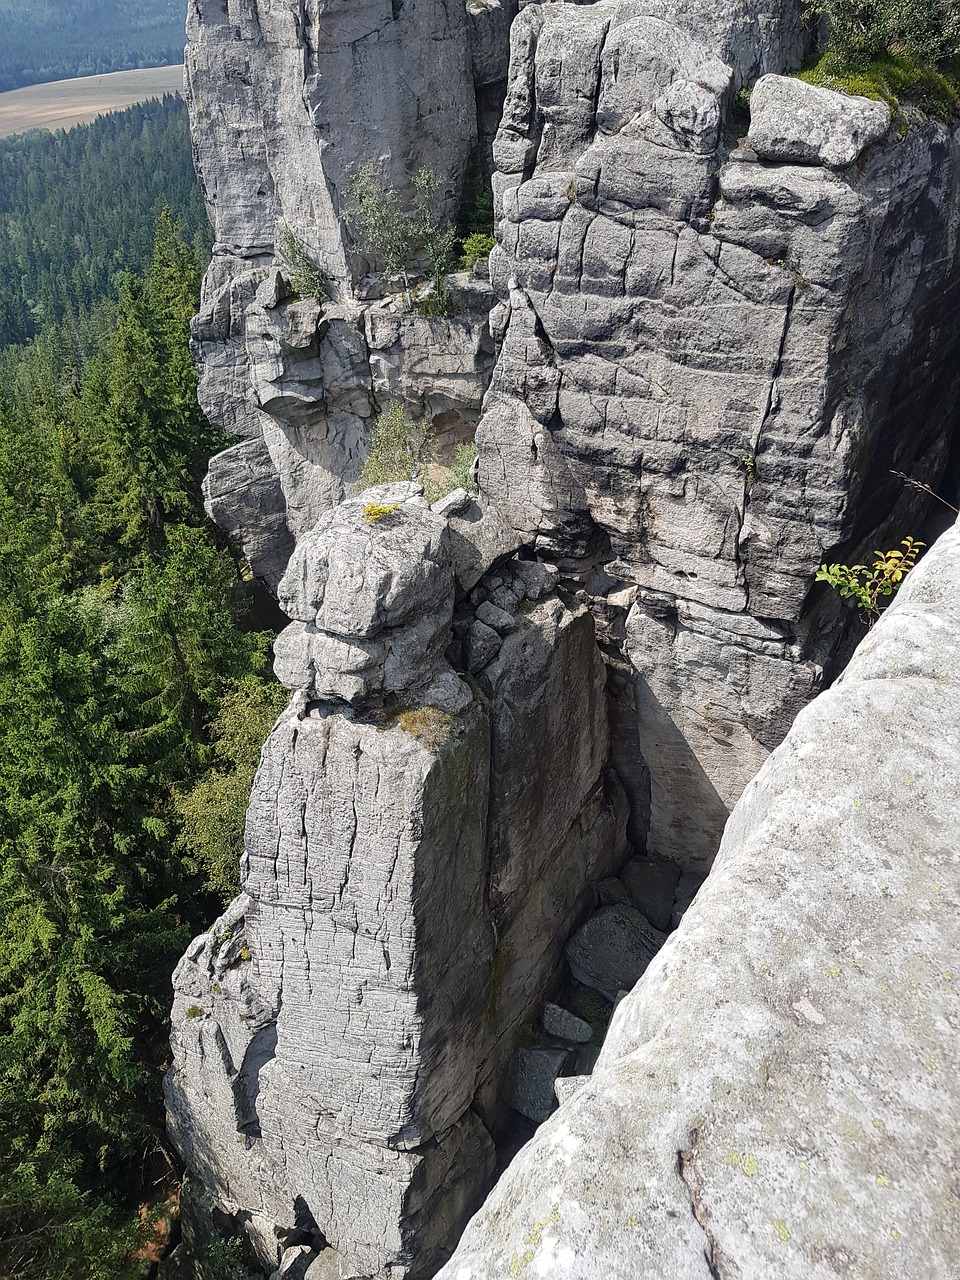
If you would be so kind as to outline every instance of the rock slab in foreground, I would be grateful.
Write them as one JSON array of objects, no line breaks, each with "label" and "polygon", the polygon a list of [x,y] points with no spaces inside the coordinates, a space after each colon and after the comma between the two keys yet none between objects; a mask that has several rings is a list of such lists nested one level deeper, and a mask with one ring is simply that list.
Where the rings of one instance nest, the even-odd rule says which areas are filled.
[{"label": "rock slab in foreground", "polygon": [[960,747],[960,536],[954,528],[923,559],[889,612],[863,643],[840,682],[806,708],[732,813],[714,869],[692,908],[616,1014],[595,1073],[517,1157],[439,1275],[444,1280],[490,1280],[520,1273],[560,1280],[642,1280],[660,1277],[819,1280],[842,1275],[864,1280],[926,1280],[960,1273],[960,1055],[957,956],[960,951],[960,790],[956,785]]}]

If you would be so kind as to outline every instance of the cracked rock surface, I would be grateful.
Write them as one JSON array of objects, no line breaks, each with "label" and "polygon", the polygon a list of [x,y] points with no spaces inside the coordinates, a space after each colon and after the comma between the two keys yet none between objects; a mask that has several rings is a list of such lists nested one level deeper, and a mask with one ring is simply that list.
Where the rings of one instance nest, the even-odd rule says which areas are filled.
[{"label": "cracked rock surface", "polygon": [[[534,561],[489,567],[457,605],[452,543],[463,550],[473,505],[466,495],[431,509],[417,484],[397,484],[367,491],[329,511],[298,545],[279,590],[292,622],[277,643],[277,672],[297,692],[264,747],[248,811],[241,898],[188,950],[175,975],[173,1063],[166,1088],[171,1135],[210,1203],[248,1236],[265,1264],[278,1265],[278,1240],[302,1229],[318,1230],[343,1261],[344,1275],[427,1276],[440,1264],[492,1179],[495,1156],[492,1135],[505,1127],[515,1052],[555,979],[566,940],[593,900],[591,885],[618,867],[625,857],[626,800],[610,766],[604,671],[588,609],[557,594],[554,574]],[[475,684],[456,675],[447,658],[459,660],[481,610],[499,646],[475,660]],[[553,1074],[540,1080],[537,1115],[553,1108]],[[463,563],[484,560],[479,546]]]},{"label": "cracked rock surface", "polygon": [[[960,273],[955,223],[960,214],[957,145],[947,125],[928,119],[886,138],[887,108],[768,73],[754,91],[755,111],[745,146],[729,130],[729,104],[736,85],[741,9],[720,6],[691,29],[692,7],[611,3],[527,5],[513,26],[509,95],[495,147],[499,246],[490,259],[498,302],[490,318],[501,348],[478,432],[481,488],[523,541],[549,558],[601,556],[610,579],[634,592],[621,644],[634,715],[622,748],[649,768],[647,853],[705,870],[731,807],[828,671],[849,627],[832,602],[809,593],[815,569],[828,557],[851,563],[919,520],[920,502],[888,474],[892,467],[922,478],[943,474],[960,388],[953,320]],[[783,6],[765,43],[768,72],[790,67],[788,6]]]},{"label": "cracked rock surface", "polygon": [[822,1280],[845,1274],[864,1280],[920,1280],[953,1274],[960,1251],[955,1180],[960,1114],[956,955],[960,946],[960,796],[953,785],[960,711],[960,533],[955,527],[933,546],[837,683],[804,710],[733,811],[713,870],[695,902],[631,994],[619,1003],[594,1073],[538,1132],[507,1170],[437,1280],[500,1280],[517,1268],[561,1280],[747,1279]]}]

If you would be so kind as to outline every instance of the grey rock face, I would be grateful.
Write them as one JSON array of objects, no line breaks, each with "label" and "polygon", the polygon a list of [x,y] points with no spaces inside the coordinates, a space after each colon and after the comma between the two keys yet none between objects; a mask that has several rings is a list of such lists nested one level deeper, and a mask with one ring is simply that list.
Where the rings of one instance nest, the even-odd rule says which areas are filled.
[{"label": "grey rock face", "polygon": [[[456,444],[472,437],[494,358],[486,321],[492,295],[485,283],[461,290],[463,310],[446,320],[383,311],[381,305],[288,300],[278,271],[245,269],[240,279],[215,258],[206,277],[200,313],[194,324],[195,351],[200,361],[200,403],[211,420],[258,443],[234,447],[212,460],[207,486],[207,510],[232,537],[240,539],[255,570],[274,587],[296,538],[313,527],[323,512],[338,503],[366,457],[377,412],[392,401],[402,402],[413,417],[429,419],[442,454],[449,455]],[[245,498],[239,491],[236,472],[239,460],[257,469]]]},{"label": "grey rock face", "polygon": [[589,1024],[558,1005],[548,1002],[544,1007],[542,1022],[544,1030],[549,1034],[577,1043],[588,1043],[593,1037],[593,1031]]},{"label": "grey rock face", "polygon": [[[330,511],[299,543],[280,587],[280,598],[294,620],[276,645],[278,671],[298,693],[265,745],[248,812],[243,895],[211,933],[193,943],[175,975],[174,1064],[167,1084],[171,1132],[186,1163],[220,1211],[234,1216],[270,1265],[276,1265],[276,1237],[308,1214],[352,1276],[423,1275],[436,1268],[493,1175],[491,1133],[505,1120],[516,1050],[555,978],[564,944],[592,895],[591,884],[623,861],[625,803],[609,765],[603,670],[587,609],[562,604],[545,569],[489,571],[471,593],[505,633],[479,672],[479,694],[458,678],[445,660],[456,587],[448,545],[461,504],[446,522],[409,483],[370,490]],[[553,1080],[569,1053],[551,1074],[531,1070],[525,1111],[543,1118],[554,1105]],[[385,709],[384,694],[403,694]],[[566,727],[578,728],[572,751]]]},{"label": "grey rock face", "polygon": [[752,90],[750,101],[751,120],[748,143],[760,159],[841,167],[852,164],[866,147],[880,140],[890,127],[890,110],[886,103],[836,92],[782,76],[769,75],[761,78]]},{"label": "grey rock face", "polygon": [[275,644],[277,675],[289,688],[306,692],[307,696],[359,702],[378,694],[402,692],[426,686],[437,671],[447,642],[454,597],[454,578],[444,542],[446,523],[425,504],[419,486],[401,483],[368,490],[324,515],[314,530],[301,539],[278,589],[281,605],[293,620]]},{"label": "grey rock face", "polygon": [[836,684],[807,707],[736,806],[712,871],[695,905],[616,1013],[594,1074],[521,1151],[465,1235],[441,1280],[500,1280],[516,1257],[555,1280],[644,1280],[655,1277],[766,1276],[797,1280],[848,1273],[864,1280],[920,1280],[955,1272],[960,1236],[949,1175],[960,1159],[955,957],[960,946],[956,841],[960,804],[955,778],[960,710],[960,533],[955,527],[931,549]]},{"label": "grey rock face", "polygon": [[570,1050],[554,1048],[522,1049],[518,1050],[516,1070],[511,1097],[511,1104],[517,1112],[539,1124],[547,1119],[556,1106],[555,1082],[570,1058]]},{"label": "grey rock face", "polygon": [[[255,572],[274,586],[291,542],[340,500],[367,452],[373,418],[392,398],[431,420],[443,445],[471,438],[494,358],[486,320],[491,298],[486,283],[459,276],[453,283],[451,316],[442,320],[393,312],[389,300],[355,303],[352,284],[367,270],[347,246],[341,207],[352,176],[365,164],[379,165],[385,184],[409,195],[412,174],[428,166],[441,181],[437,214],[454,214],[465,164],[478,129],[472,64],[494,115],[506,76],[505,10],[468,17],[461,0],[317,0],[250,3],[236,13],[211,0],[191,4],[187,26],[187,93],[197,165],[216,239],[193,332],[201,372],[200,401],[208,417],[239,437],[262,440],[275,474],[259,484],[269,495],[270,527],[261,521],[254,499],[240,500],[230,479],[236,460],[216,460],[208,509],[244,546]],[[326,298],[292,297],[283,244],[290,233],[326,277]]]},{"label": "grey rock face", "polygon": [[620,873],[620,878],[625,886],[632,905],[644,915],[656,929],[662,931],[668,928],[680,878],[679,869],[676,864],[641,858],[634,858],[628,861]]},{"label": "grey rock face", "polygon": [[[736,72],[729,44],[744,14],[717,6],[695,31],[686,4],[652,18],[635,5],[528,5],[513,24],[510,92],[496,145],[499,243],[490,264],[499,302],[490,319],[502,346],[479,430],[481,490],[528,546],[569,564],[603,558],[613,597],[632,590],[633,602],[612,643],[625,660],[618,762],[637,806],[649,804],[649,822],[631,821],[631,836],[651,854],[705,870],[732,805],[820,683],[849,626],[832,603],[809,593],[814,571],[827,556],[848,561],[915,526],[921,507],[889,478],[890,467],[932,479],[942,472],[960,386],[949,299],[957,279],[957,147],[946,126],[930,121],[871,147],[855,171],[811,163],[758,162],[724,130]],[[877,135],[882,111],[830,93],[817,147],[838,163],[843,136],[861,146]],[[791,66],[782,38],[792,22],[784,5],[766,55],[771,73]],[[796,91],[774,75],[759,98],[760,128],[771,96]],[[808,116],[795,114],[797,136],[812,137]]]},{"label": "grey rock face", "polygon": [[185,1158],[228,1212],[252,1212],[281,1224],[290,1220],[295,1200],[303,1201],[329,1241],[368,1274],[377,1274],[387,1256],[398,1267],[415,1256],[425,1262],[445,1243],[447,1227],[472,1206],[493,1158],[491,1139],[468,1107],[473,1094],[493,943],[484,900],[488,716],[477,704],[449,726],[445,743],[435,753],[397,726],[379,729],[328,709],[299,720],[295,710],[282,717],[265,748],[248,818],[246,894],[234,910],[246,920],[236,977],[228,981],[193,958],[214,954],[211,938],[200,939],[177,973],[175,1059],[169,1090],[173,1132]]},{"label": "grey rock face", "polygon": [[286,504],[277,472],[262,439],[253,438],[232,446],[211,459],[203,485],[204,504],[208,514],[232,542],[242,543],[253,573],[275,591],[295,544],[286,520]]}]

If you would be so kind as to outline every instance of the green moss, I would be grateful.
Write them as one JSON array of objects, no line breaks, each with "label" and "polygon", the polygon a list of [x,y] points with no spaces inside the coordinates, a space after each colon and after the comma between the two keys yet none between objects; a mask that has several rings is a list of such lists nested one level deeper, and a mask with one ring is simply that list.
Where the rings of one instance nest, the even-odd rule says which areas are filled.
[{"label": "green moss", "polygon": [[435,707],[427,706],[416,709],[403,709],[396,715],[396,722],[404,732],[430,751],[436,753],[446,740],[453,722],[453,716]]},{"label": "green moss", "polygon": [[190,1019],[193,1019],[202,1016],[203,1011],[197,1004],[192,1004],[185,1010],[185,1016]]},{"label": "green moss", "polygon": [[379,521],[387,517],[399,509],[400,503],[384,504],[369,503],[364,506],[363,513],[363,517],[364,521],[370,523]]},{"label": "green moss", "polygon": [[895,113],[902,103],[910,103],[935,116],[946,119],[960,111],[960,67],[952,66],[939,70],[905,56],[893,56],[852,69],[844,66],[829,48],[815,63],[797,74],[798,78],[808,83],[858,96],[885,101]]}]

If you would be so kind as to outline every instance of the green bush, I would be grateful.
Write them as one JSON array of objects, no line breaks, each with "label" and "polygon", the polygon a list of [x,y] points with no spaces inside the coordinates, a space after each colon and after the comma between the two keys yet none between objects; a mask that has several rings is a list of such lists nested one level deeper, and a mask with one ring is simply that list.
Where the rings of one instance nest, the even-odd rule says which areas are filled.
[{"label": "green bush", "polygon": [[933,115],[947,118],[960,109],[960,95],[956,78],[904,57],[891,57],[871,63],[855,71],[844,70],[829,48],[814,65],[798,75],[800,79],[816,85],[856,95],[885,101],[895,112],[902,100],[913,102]]},{"label": "green bush", "polygon": [[357,493],[374,486],[395,482],[413,480],[423,482],[425,470],[434,460],[434,444],[429,423],[425,420],[414,422],[407,417],[403,405],[397,402],[392,404],[378,417],[371,442],[370,451],[354,487]]},{"label": "green bush", "polygon": [[815,582],[823,582],[838,592],[841,598],[860,607],[867,619],[875,620],[881,612],[881,601],[898,591],[904,579],[914,566],[921,550],[926,544],[907,536],[900,544],[905,550],[874,551],[874,562],[869,566],[861,564],[849,566],[838,564],[821,564],[815,576]]},{"label": "green bush", "polygon": [[289,699],[288,691],[279,684],[251,674],[224,696],[212,726],[213,748],[216,764],[188,790],[175,791],[174,806],[182,825],[174,847],[188,866],[204,872],[208,887],[226,904],[240,891],[239,864],[247,805],[262,746],[275,720]]},{"label": "green bush", "polygon": [[886,101],[894,111],[902,98],[913,102],[933,114],[946,117],[960,110],[960,0],[820,0],[814,11],[827,15],[830,36],[826,48],[816,62],[800,74],[800,78],[817,85]]},{"label": "green bush", "polygon": [[428,168],[421,168],[413,178],[414,197],[412,206],[405,206],[398,191],[385,185],[380,169],[372,162],[362,167],[347,187],[342,213],[357,250],[373,267],[391,275],[402,275],[409,305],[413,302],[410,277],[419,264],[426,262],[434,291],[423,302],[424,314],[445,315],[449,306],[445,281],[450,265],[455,233],[447,221],[436,216],[434,209],[440,181]]},{"label": "green bush", "polygon": [[456,461],[452,469],[452,476],[455,486],[470,492],[476,488],[472,476],[473,465],[478,455],[478,451],[475,443],[461,443],[456,446]]},{"label": "green bush", "polygon": [[478,260],[488,257],[495,244],[495,238],[490,234],[475,232],[468,236],[463,242],[462,253],[460,259],[460,265],[463,270],[471,270]]},{"label": "green bush", "polygon": [[960,56],[960,5],[957,0],[822,0],[821,9],[828,16],[830,27],[828,51],[838,71],[847,72],[862,70],[877,62],[902,59],[933,69]]},{"label": "green bush", "polygon": [[301,297],[323,297],[326,291],[326,277],[324,272],[311,256],[303,244],[285,225],[280,231],[280,247],[287,269],[287,275],[291,288]]}]

